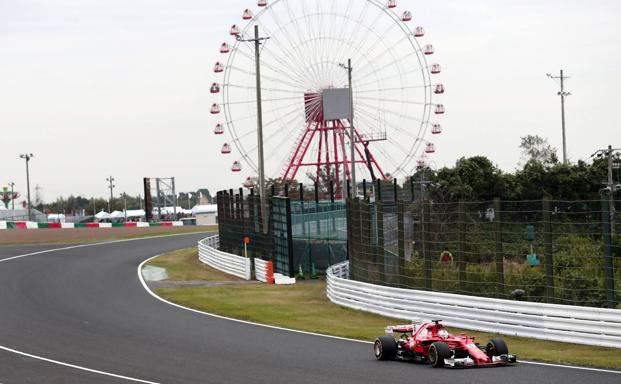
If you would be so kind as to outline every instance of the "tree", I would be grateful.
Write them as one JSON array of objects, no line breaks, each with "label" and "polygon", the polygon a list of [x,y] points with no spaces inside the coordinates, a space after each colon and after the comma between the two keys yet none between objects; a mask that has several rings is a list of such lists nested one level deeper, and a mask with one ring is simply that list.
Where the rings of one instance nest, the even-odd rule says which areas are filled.
[{"label": "tree", "polygon": [[549,144],[547,138],[543,138],[537,135],[529,135],[521,137],[521,143],[519,147],[522,151],[520,163],[523,165],[531,161],[538,162],[544,164],[553,164],[558,163],[557,150]]},{"label": "tree", "polygon": [[482,155],[468,158],[462,158],[457,161],[455,167],[451,168],[443,168],[430,178],[432,185],[430,189],[433,198],[445,201],[457,201],[461,199],[473,201],[478,200],[491,200],[496,197],[504,199],[509,199],[514,198],[515,192],[515,180],[513,175],[505,174],[488,159]]}]

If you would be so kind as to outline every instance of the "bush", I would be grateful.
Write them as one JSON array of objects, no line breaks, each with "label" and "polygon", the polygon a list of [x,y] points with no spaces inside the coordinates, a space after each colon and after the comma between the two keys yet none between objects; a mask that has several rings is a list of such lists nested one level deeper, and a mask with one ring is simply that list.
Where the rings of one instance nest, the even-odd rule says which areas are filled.
[{"label": "bush", "polygon": [[554,254],[554,269],[555,295],[561,304],[600,306],[605,306],[606,294],[603,280],[604,264],[604,259],[601,251],[602,247],[601,243],[595,241],[590,238],[576,235],[562,235],[556,241],[556,250]]},{"label": "bush", "polygon": [[527,264],[505,263],[505,293],[509,294],[515,289],[523,289],[526,293],[525,300],[532,301],[545,301],[545,274],[540,267],[538,268],[534,268]]}]

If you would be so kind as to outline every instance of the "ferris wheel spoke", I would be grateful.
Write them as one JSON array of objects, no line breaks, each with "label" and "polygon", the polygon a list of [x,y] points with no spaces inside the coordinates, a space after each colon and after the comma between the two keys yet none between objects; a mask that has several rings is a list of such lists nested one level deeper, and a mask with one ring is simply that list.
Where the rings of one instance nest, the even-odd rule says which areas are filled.
[{"label": "ferris wheel spoke", "polygon": [[[247,137],[252,137],[253,140],[256,136],[256,131],[251,131],[239,136],[233,140],[234,143],[237,147],[240,152],[245,154],[245,158],[249,159],[253,157],[253,155],[258,153],[258,145],[251,146],[246,150],[242,142],[243,139]],[[281,132],[276,130],[270,134],[264,137],[264,142],[268,143]],[[267,162],[278,152],[275,151],[268,151],[269,155],[263,159]],[[292,123],[297,119],[294,117],[287,122]],[[290,138],[285,134],[285,141]],[[267,127],[272,124],[267,124],[263,127]],[[254,164],[251,160],[250,163]]]},{"label": "ferris wheel spoke", "polygon": [[[299,80],[296,78],[291,78],[292,72],[288,72],[284,69],[279,68],[267,60],[266,60],[264,56],[261,60],[261,66],[268,68],[272,70],[283,77],[291,79],[294,83],[279,80],[279,82],[290,85],[296,87],[303,87],[304,85],[303,80]],[[242,55],[254,63],[255,59],[254,52],[237,51]],[[275,80],[275,78],[263,73],[261,75],[262,79]],[[238,68],[234,66],[231,66],[232,69],[240,70],[240,71],[254,75],[254,72],[249,72]],[[247,47],[246,44],[242,46]]]},{"label": "ferris wheel spoke", "polygon": [[[226,121],[228,125],[232,127],[232,128],[236,135],[238,131],[233,124],[238,123],[243,121],[252,119],[256,120],[257,116],[256,111],[238,118],[232,119],[227,119]],[[294,108],[300,104],[296,103],[292,103],[276,108],[272,108],[268,111],[275,112],[281,110],[286,110]],[[247,130],[256,132],[256,128],[253,124],[248,126]],[[227,116],[231,115],[229,107],[228,110]],[[244,133],[240,129],[240,132]]]},{"label": "ferris wheel spoke", "polygon": [[[404,76],[403,75],[400,71],[399,73],[379,78],[379,81],[383,82],[394,79],[400,77]],[[374,84],[373,82],[366,82],[368,83],[357,84],[359,83],[355,83],[356,89],[360,88],[364,89],[367,86]],[[420,66],[419,68],[414,68],[410,70],[413,71],[420,70]]]},{"label": "ferris wheel spoke", "polygon": [[[300,68],[304,68],[304,67],[307,62],[304,56],[304,52],[300,50],[299,43],[303,42],[304,38],[303,37],[304,35],[299,22],[299,17],[291,8],[288,1],[284,2],[290,17],[290,24],[292,24],[294,30],[297,34],[297,40],[291,39],[290,40],[291,49],[299,55],[299,64]],[[317,77],[318,73],[307,74],[310,76],[309,80]],[[277,23],[280,27],[280,21],[276,20]]]},{"label": "ferris wheel spoke", "polygon": [[[416,53],[409,53],[405,55],[395,59],[396,60],[391,61],[389,65],[391,66],[394,65],[399,64],[405,60],[409,58],[416,57]],[[416,68],[412,68],[412,70],[417,70],[422,69],[419,67],[414,67]]]},{"label": "ferris wheel spoke", "polygon": [[[387,39],[388,33],[392,30],[393,30],[395,26],[394,24],[390,24],[383,32],[378,34],[374,32],[375,36],[377,36],[377,39],[373,41],[374,42],[367,46],[369,46],[374,48],[381,44],[383,44]],[[364,58],[366,59],[370,59],[371,57],[369,56]],[[362,57],[358,57],[355,59],[362,59]],[[366,43],[366,39],[365,41],[360,44],[362,44]]]},{"label": "ferris wheel spoke", "polygon": [[[363,39],[355,46],[353,44],[354,38],[359,35],[364,25],[362,21],[365,16],[369,6],[369,2],[365,2],[365,5],[361,11],[359,15],[357,20],[356,25],[349,36],[348,41],[350,42],[347,46],[353,47],[352,52],[361,52],[363,44],[365,43],[367,39],[370,34],[365,34]],[[374,26],[380,20],[381,16],[381,11],[377,16],[369,25]],[[342,52],[344,53],[341,57],[341,61],[345,59],[345,55],[343,55],[347,52]],[[363,57],[359,53],[356,58]],[[367,30],[370,27],[366,26]],[[350,56],[346,58],[351,58]]]},{"label": "ferris wheel spoke", "polygon": [[[374,43],[384,47],[384,50],[381,51],[372,56],[368,57],[370,61],[378,61],[378,59],[385,57],[388,55],[394,57],[394,46],[399,46],[405,41],[410,39],[407,35],[403,37],[392,46],[387,45],[385,42],[386,33],[392,31],[392,27],[386,31],[384,35],[379,35],[378,42]],[[398,60],[394,60],[389,62],[391,64],[400,61]]]},{"label": "ferris wheel spoke", "polygon": [[[264,141],[268,143],[274,139],[279,135],[277,134],[282,134],[282,131],[276,130],[264,138]],[[285,143],[291,139],[289,135],[284,134],[280,142],[274,147],[277,148],[281,146],[285,146]],[[265,159],[266,163],[269,161],[280,152],[277,151],[269,151]],[[250,147],[249,153],[255,153],[259,150],[257,145]],[[297,116],[286,121],[286,125],[293,124],[297,120]]]},{"label": "ferris wheel spoke", "polygon": [[[412,120],[420,123],[423,120],[418,118],[401,113],[388,109],[382,108],[376,105],[369,104],[364,102],[358,102],[356,105],[364,106],[371,110],[373,110],[387,114],[393,115],[393,116],[401,118],[408,120]],[[360,113],[358,112],[368,113],[363,109],[365,108],[361,109],[357,108],[354,113]]]},{"label": "ferris wheel spoke", "polygon": [[287,60],[282,60],[280,64],[284,66],[285,70],[280,72],[284,75],[289,75],[293,74],[299,81],[302,85],[307,83],[308,79],[303,72],[299,71],[303,63],[300,58],[298,52],[296,52],[296,47],[290,46],[291,50],[283,44],[277,36],[279,35],[274,32],[264,24],[257,22],[267,35],[270,36],[270,40],[279,48],[279,51],[271,48],[271,44],[265,43],[264,49],[267,53],[272,51],[274,57],[279,57],[278,52],[281,52],[289,59]]},{"label": "ferris wheel spoke", "polygon": [[[426,105],[426,103],[424,102],[420,102],[409,100],[405,100],[391,99],[383,97],[382,96],[381,101],[386,102],[391,102],[403,104],[422,105]],[[362,100],[369,100],[374,101],[372,100],[377,100],[377,98],[358,96],[357,99]]]},{"label": "ferris wheel spoke", "polygon": [[[301,91],[297,90],[287,89],[268,87],[263,87],[262,85],[262,91],[273,92],[285,93],[289,93],[294,94],[299,96]],[[228,83],[222,85],[225,87],[237,88],[242,89],[255,90],[257,86],[253,85],[244,85],[238,84]]]},{"label": "ferris wheel spoke", "polygon": [[[295,64],[285,60],[280,60],[273,64],[268,58],[275,58],[279,56],[277,51],[271,55],[263,54],[261,60],[262,67],[267,67],[283,77],[291,78],[293,76],[292,80],[299,84],[301,87],[305,84],[306,80],[299,72]],[[257,24],[264,29],[264,30],[270,38],[275,44],[280,46],[284,53],[289,56],[290,59],[294,60],[297,59],[289,54],[284,48],[277,37],[277,34],[273,34],[265,25],[258,21]],[[255,55],[254,48],[247,44],[243,45],[248,52],[244,52],[243,55],[254,63],[255,59]],[[266,53],[272,52],[272,47],[265,42],[262,49]],[[270,35],[274,35],[273,39]]]},{"label": "ferris wheel spoke", "polygon": [[[262,98],[262,103],[290,100],[299,100],[299,97],[288,97],[284,98]],[[246,104],[248,105],[252,105],[256,104],[256,100],[244,100],[242,101],[230,101],[226,104],[229,105],[242,105]]]},{"label": "ferris wheel spoke", "polygon": [[[405,135],[411,134],[411,132],[403,128],[396,124],[385,122],[383,122],[384,125],[392,129],[396,132],[399,132]],[[371,119],[376,118],[363,109],[356,109],[354,113],[358,116],[362,114],[362,115],[366,116]],[[419,124],[423,123],[420,120],[415,118],[406,116],[407,115],[398,114],[398,116],[406,120],[414,121],[415,123]],[[381,112],[386,112],[386,110],[379,109],[375,108],[377,110]]]},{"label": "ferris wheel spoke", "polygon": [[400,91],[410,89],[416,89],[425,88],[428,86],[424,85],[415,85],[411,86],[396,87],[388,88],[383,88],[377,89],[377,88],[365,90],[359,91],[361,90],[355,90],[354,93],[356,94],[365,93],[376,92],[380,91],[381,92]]},{"label": "ferris wheel spoke", "polygon": [[[273,112],[284,110],[285,110],[292,107],[299,106],[300,102],[294,102],[292,103],[291,103],[274,108],[266,108],[266,111]],[[256,115],[257,117],[256,111],[251,114],[243,117],[245,118],[242,119],[247,119],[252,117],[256,118]],[[235,123],[233,122],[238,122],[238,119],[231,119],[226,121],[228,122]]]}]

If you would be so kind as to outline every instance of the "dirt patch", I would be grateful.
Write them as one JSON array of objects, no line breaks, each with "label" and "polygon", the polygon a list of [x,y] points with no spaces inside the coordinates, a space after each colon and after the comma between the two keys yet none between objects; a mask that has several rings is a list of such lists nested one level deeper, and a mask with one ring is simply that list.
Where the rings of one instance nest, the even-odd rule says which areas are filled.
[{"label": "dirt patch", "polygon": [[0,245],[17,244],[76,243],[87,243],[107,240],[137,238],[158,235],[203,232],[213,231],[218,227],[212,226],[201,226],[199,227],[159,227],[137,228],[111,228],[91,229],[87,228],[67,229],[48,229],[26,230],[0,230]]}]

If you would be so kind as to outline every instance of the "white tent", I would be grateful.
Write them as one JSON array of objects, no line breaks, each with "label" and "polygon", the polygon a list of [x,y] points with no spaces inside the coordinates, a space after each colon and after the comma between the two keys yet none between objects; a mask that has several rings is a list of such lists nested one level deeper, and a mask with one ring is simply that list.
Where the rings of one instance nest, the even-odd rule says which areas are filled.
[{"label": "white tent", "polygon": [[137,209],[139,210],[127,210],[127,218],[141,218],[146,216],[145,211],[141,209]]},{"label": "white tent", "polygon": [[191,211],[193,215],[202,214],[213,213],[217,213],[217,206],[216,204],[213,204],[209,205],[197,205],[193,207]]},{"label": "white tent", "polygon": [[103,220],[108,219],[110,218],[110,214],[102,210],[103,211],[101,211],[95,215],[95,218],[99,220]]},{"label": "white tent", "polygon": [[113,220],[120,219],[124,219],[125,217],[125,216],[124,212],[118,211],[116,210],[111,213],[110,212],[109,218]]}]

